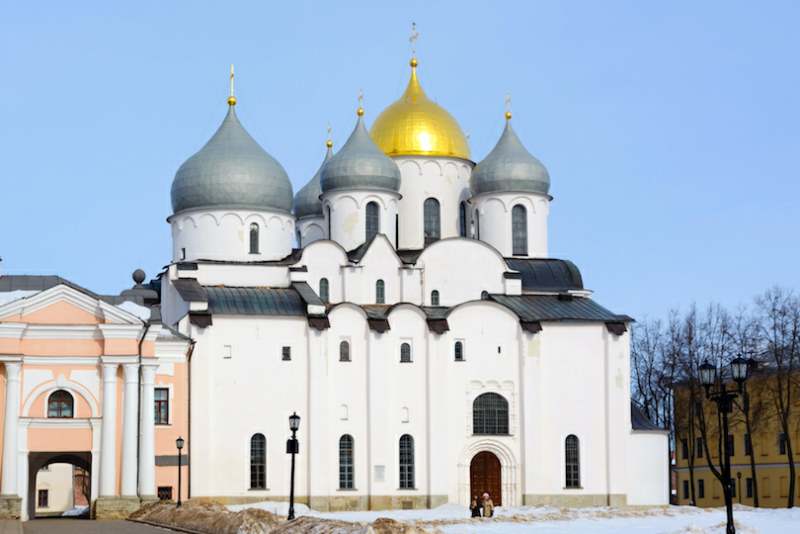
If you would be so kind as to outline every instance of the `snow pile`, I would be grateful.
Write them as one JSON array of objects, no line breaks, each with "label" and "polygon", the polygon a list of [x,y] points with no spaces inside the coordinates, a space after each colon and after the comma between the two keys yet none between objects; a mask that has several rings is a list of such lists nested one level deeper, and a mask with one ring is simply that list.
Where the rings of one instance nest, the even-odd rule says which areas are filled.
[{"label": "snow pile", "polygon": [[89,506],[77,506],[65,511],[60,515],[63,517],[80,517],[86,515],[88,515],[89,511]]},{"label": "snow pile", "polygon": [[151,316],[151,312],[150,308],[143,306],[131,301],[124,301],[116,306],[128,312],[145,321],[149,320]]}]

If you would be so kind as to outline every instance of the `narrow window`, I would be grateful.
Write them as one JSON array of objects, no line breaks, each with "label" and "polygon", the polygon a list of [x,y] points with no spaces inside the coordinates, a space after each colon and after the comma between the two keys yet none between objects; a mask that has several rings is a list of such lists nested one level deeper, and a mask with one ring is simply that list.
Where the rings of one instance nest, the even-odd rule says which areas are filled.
[{"label": "narrow window", "polygon": [[480,221],[479,212],[480,211],[476,210],[474,215],[475,225],[475,239],[480,239]]},{"label": "narrow window", "polygon": [[681,440],[682,454],[682,459],[688,459],[689,455],[688,445],[688,441],[686,438],[682,438]]},{"label": "narrow window", "polygon": [[341,341],[339,346],[340,360],[342,362],[347,362],[351,361],[350,358],[350,346],[348,341]]},{"label": "narrow window", "polygon": [[463,344],[460,340],[455,342],[454,351],[454,357],[455,361],[464,361],[464,355]]},{"label": "narrow window", "polygon": [[291,347],[289,346],[283,346],[282,349],[282,361],[290,361],[291,359]]},{"label": "narrow window", "polygon": [[746,497],[749,498],[753,498],[754,489],[753,486],[753,479],[748,477],[746,480]]},{"label": "narrow window", "polygon": [[400,363],[411,363],[412,359],[411,358],[411,348],[409,343],[402,343],[401,348]]},{"label": "narrow window", "polygon": [[159,486],[157,489],[157,494],[158,500],[163,501],[167,501],[172,500],[172,494],[173,490],[172,486]]},{"label": "narrow window", "polygon": [[705,497],[705,489],[704,480],[699,478],[698,483],[698,498],[702,499],[703,498]]},{"label": "narrow window", "polygon": [[787,443],[786,434],[782,432],[779,436],[779,454],[782,455],[786,455],[787,453]]},{"label": "narrow window", "polygon": [[683,494],[683,498],[685,499],[689,499],[689,482],[688,480],[684,480],[682,484]]},{"label": "narrow window", "polygon": [[380,232],[380,218],[378,202],[372,201],[366,205],[366,241],[370,240]]},{"label": "narrow window", "polygon": [[505,435],[509,434],[509,413],[508,402],[504,397],[496,393],[484,393],[476,398],[473,403],[473,434],[480,435]]},{"label": "narrow window", "polygon": [[376,283],[376,304],[385,304],[385,284],[383,280],[379,279]]},{"label": "narrow window", "polygon": [[704,454],[704,446],[703,439],[702,437],[698,437],[697,439],[696,437],[696,449],[695,454],[696,458],[703,458]]},{"label": "narrow window", "polygon": [[250,449],[250,489],[266,489],[266,437],[262,434],[258,433],[251,436]]},{"label": "narrow window", "polygon": [[329,204],[327,207],[327,239],[332,239],[332,234],[331,229],[332,225],[331,218],[331,209]]},{"label": "narrow window", "polygon": [[354,444],[352,436],[345,434],[339,439],[339,489],[354,489],[354,465],[353,452]]},{"label": "narrow window", "polygon": [[752,455],[752,443],[749,432],[744,434],[744,439],[745,455],[750,456]]},{"label": "narrow window", "polygon": [[488,291],[484,290],[481,293],[481,299],[483,300],[487,300],[489,299],[489,295]]},{"label": "narrow window", "polygon": [[184,247],[182,248],[181,249],[181,260],[185,260],[186,258],[186,248]]},{"label": "narrow window", "polygon": [[169,388],[154,388],[155,418],[155,425],[165,425],[169,424]]},{"label": "narrow window", "polygon": [[580,474],[579,451],[579,443],[578,438],[574,435],[568,435],[565,441],[565,455],[566,477],[566,488],[580,488]]},{"label": "narrow window", "polygon": [[415,485],[414,474],[414,441],[412,436],[405,434],[400,438],[399,445],[399,461],[400,483],[400,489],[414,489]]},{"label": "narrow window", "polygon": [[329,298],[329,282],[327,278],[321,278],[319,282],[319,294],[320,298],[324,303],[328,304],[330,299]]},{"label": "narrow window", "polygon": [[735,443],[734,436],[732,435],[728,435],[727,438],[727,443],[728,455],[730,456],[734,456],[735,454]]},{"label": "narrow window", "polygon": [[51,394],[48,400],[48,418],[70,418],[74,417],[74,401],[71,394],[64,390],[58,390]]},{"label": "narrow window", "polygon": [[440,304],[439,294],[438,290],[433,290],[431,293],[431,305],[434,306],[439,306]]},{"label": "narrow window", "polygon": [[37,492],[37,508],[49,508],[49,489],[39,489]]},{"label": "narrow window", "polygon": [[302,239],[300,230],[298,229],[296,233],[296,238],[297,246],[298,248],[302,248]]},{"label": "narrow window", "polygon": [[734,498],[736,498],[736,479],[732,478],[731,479],[731,496]]},{"label": "narrow window", "polygon": [[523,205],[517,204],[512,208],[512,255],[527,256],[528,252],[527,217],[527,210]]},{"label": "narrow window", "polygon": [[467,236],[467,213],[466,202],[462,201],[459,206],[459,235],[464,238],[468,237]]},{"label": "narrow window", "polygon": [[256,223],[252,223],[250,226],[250,237],[249,242],[250,250],[250,254],[259,254],[259,225]]},{"label": "narrow window", "polygon": [[429,198],[424,201],[424,240],[425,246],[440,239],[440,203],[434,198]]}]

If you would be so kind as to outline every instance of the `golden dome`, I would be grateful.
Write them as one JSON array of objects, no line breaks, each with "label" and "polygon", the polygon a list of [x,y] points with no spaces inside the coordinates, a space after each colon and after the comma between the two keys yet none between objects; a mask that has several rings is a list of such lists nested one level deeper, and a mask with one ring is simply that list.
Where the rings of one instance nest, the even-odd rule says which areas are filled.
[{"label": "golden dome", "polygon": [[377,118],[372,126],[370,134],[374,142],[389,156],[410,155],[455,157],[469,159],[470,153],[466,138],[456,120],[445,110],[426,96],[418,80],[416,72],[417,60],[413,57],[411,61],[412,73],[407,87],[401,98],[385,109]]}]

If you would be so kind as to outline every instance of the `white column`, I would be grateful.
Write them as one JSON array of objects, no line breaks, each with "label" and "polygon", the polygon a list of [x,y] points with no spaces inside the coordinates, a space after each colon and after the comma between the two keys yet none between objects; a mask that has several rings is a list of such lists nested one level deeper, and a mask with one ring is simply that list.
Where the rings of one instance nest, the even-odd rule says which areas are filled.
[{"label": "white column", "polygon": [[17,434],[19,415],[20,393],[20,382],[21,362],[5,362],[6,374],[7,379],[6,386],[5,413],[2,470],[2,487],[1,491],[3,495],[17,495],[17,445]]},{"label": "white column", "polygon": [[139,396],[139,367],[138,363],[123,364],[124,376],[124,411],[122,457],[122,485],[121,492],[122,496],[135,497],[137,493],[137,447]]},{"label": "white column", "polygon": [[154,386],[157,364],[143,362],[141,368],[142,372],[141,385],[141,417],[139,451],[139,497],[156,496],[155,483],[155,457],[154,434]]},{"label": "white column", "polygon": [[101,434],[101,450],[100,497],[115,496],[116,492],[116,419],[117,375],[118,363],[102,363],[103,390],[102,413],[103,420]]}]

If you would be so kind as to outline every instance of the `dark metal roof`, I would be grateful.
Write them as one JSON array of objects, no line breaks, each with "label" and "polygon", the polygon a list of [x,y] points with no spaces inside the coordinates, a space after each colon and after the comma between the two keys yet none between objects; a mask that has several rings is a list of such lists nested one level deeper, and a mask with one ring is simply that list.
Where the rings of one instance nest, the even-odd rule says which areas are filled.
[{"label": "dark metal roof", "polygon": [[632,401],[630,405],[631,415],[631,421],[632,429],[636,431],[664,431],[665,429],[661,428],[650,420]]},{"label": "dark metal roof", "polygon": [[372,243],[377,236],[377,234],[357,247],[347,252],[348,259],[352,262],[357,263],[361,260]]},{"label": "dark metal roof", "polygon": [[207,302],[208,299],[205,288],[199,284],[197,280],[193,278],[180,278],[171,282],[180,295],[183,300],[187,302]]},{"label": "dark metal roof", "polygon": [[590,299],[580,297],[567,299],[554,295],[524,295],[514,296],[493,294],[488,298],[510,309],[523,321],[599,321],[604,322],[611,321],[615,322],[631,320],[628,316],[614,314]]},{"label": "dark metal roof", "polygon": [[579,290],[584,289],[582,278],[578,268],[572,261],[557,259],[535,258],[505,258],[506,262],[510,269],[521,272],[522,278],[522,288],[526,291],[556,291]]},{"label": "dark metal roof", "polygon": [[416,264],[417,260],[424,250],[425,249],[401,249],[396,251],[401,260],[405,264]]},{"label": "dark metal roof", "polygon": [[305,282],[295,282],[291,285],[298,293],[304,302],[308,305],[325,306],[325,304],[313,289]]},{"label": "dark metal roof", "polygon": [[100,295],[59,276],[51,275],[2,275],[0,278],[0,292],[7,292],[20,290],[27,291],[43,291],[59,285],[65,285],[99,300]]},{"label": "dark metal roof", "polygon": [[288,266],[296,264],[300,259],[304,249],[292,249],[291,253],[282,259],[276,260],[239,261],[227,260],[199,259],[192,261],[184,261],[176,262],[178,270],[197,270],[197,265],[202,264],[242,265]]},{"label": "dark metal roof", "polygon": [[260,315],[283,316],[306,316],[306,305],[300,295],[295,289],[289,288],[235,287],[204,287],[208,300],[208,312],[212,314],[227,315]]}]

